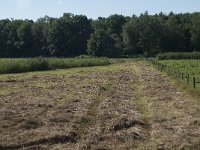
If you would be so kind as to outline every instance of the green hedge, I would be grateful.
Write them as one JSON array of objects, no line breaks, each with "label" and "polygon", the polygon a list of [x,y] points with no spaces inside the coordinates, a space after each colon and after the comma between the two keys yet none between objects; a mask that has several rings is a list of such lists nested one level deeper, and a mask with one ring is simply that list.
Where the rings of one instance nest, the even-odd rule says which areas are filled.
[{"label": "green hedge", "polygon": [[175,59],[200,59],[200,52],[182,52],[178,53],[170,52],[168,53],[158,54],[157,57],[158,60],[162,60]]},{"label": "green hedge", "polygon": [[110,63],[109,59],[107,58],[16,58],[18,59],[9,58],[7,59],[3,58],[1,59],[0,60],[0,74],[17,73],[34,71],[49,70],[57,69],[61,69],[77,67],[85,67],[100,66],[109,65]]}]

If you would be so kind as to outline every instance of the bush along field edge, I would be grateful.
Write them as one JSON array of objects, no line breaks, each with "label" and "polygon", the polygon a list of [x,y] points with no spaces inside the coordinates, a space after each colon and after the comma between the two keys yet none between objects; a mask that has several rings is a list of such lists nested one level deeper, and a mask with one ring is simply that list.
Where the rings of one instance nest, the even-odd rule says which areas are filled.
[{"label": "bush along field edge", "polygon": [[39,57],[37,58],[15,58],[17,59],[11,58],[4,58],[0,59],[0,74],[20,73],[24,72],[39,71],[46,70],[63,69],[81,67],[86,67],[99,66],[103,66],[111,64],[110,60],[107,58],[83,58],[82,57],[78,58],[47,58]]}]

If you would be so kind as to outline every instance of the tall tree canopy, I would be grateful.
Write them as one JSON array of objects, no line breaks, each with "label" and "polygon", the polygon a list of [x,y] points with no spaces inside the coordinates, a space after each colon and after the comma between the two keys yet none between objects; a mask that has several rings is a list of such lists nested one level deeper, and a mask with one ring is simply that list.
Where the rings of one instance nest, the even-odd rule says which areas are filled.
[{"label": "tall tree canopy", "polygon": [[35,57],[40,56],[49,57],[53,56],[62,57],[69,57],[87,54],[98,56],[118,57],[142,55],[150,56],[154,56],[159,53],[168,52],[183,52],[200,51],[200,12],[193,13],[175,14],[172,12],[168,14],[161,13],[154,15],[149,15],[147,11],[139,16],[135,16],[129,17],[115,14],[108,17],[107,18],[101,17],[95,20],[89,19],[83,15],[74,15],[70,13],[65,13],[61,18],[53,18],[46,16],[35,21],[29,20],[22,20],[8,19],[0,20],[0,57]]},{"label": "tall tree canopy", "polygon": [[54,21],[50,30],[49,36],[50,48],[50,52],[52,55],[59,56],[74,56],[83,54],[86,52],[87,40],[89,37],[92,30],[91,27],[90,20],[88,20],[86,16],[78,15],[80,16],[75,16],[72,14],[66,13],[62,17],[55,21]]}]

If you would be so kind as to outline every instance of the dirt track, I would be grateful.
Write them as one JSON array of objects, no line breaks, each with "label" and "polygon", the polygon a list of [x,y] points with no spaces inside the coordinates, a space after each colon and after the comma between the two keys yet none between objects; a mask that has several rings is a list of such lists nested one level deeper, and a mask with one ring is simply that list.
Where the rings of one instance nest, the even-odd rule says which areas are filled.
[{"label": "dirt track", "polygon": [[167,77],[163,75],[151,66],[142,62],[125,62],[127,63],[117,64],[111,66],[79,69],[71,69],[63,71],[55,71],[4,76],[0,78],[0,96],[0,149],[97,149],[177,149],[189,147],[195,149],[199,149],[200,141],[200,107],[199,102],[188,95],[176,89]]}]

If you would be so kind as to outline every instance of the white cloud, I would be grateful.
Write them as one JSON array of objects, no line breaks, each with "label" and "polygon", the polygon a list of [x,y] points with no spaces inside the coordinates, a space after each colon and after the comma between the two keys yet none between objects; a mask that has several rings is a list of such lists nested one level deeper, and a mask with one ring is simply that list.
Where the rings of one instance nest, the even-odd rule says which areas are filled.
[{"label": "white cloud", "polygon": [[59,0],[57,1],[58,5],[62,5],[64,3],[63,0]]},{"label": "white cloud", "polygon": [[16,6],[21,9],[24,10],[26,10],[30,8],[32,4],[32,0],[16,0]]}]

